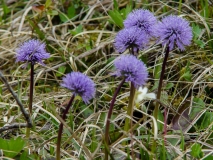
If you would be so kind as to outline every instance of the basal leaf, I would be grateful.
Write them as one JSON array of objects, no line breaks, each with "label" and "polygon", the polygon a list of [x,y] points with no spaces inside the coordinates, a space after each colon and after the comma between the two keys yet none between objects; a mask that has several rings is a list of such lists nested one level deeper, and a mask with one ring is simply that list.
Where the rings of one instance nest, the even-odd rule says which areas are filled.
[{"label": "basal leaf", "polygon": [[203,156],[202,148],[201,148],[200,144],[196,143],[191,147],[191,155],[195,158],[202,158]]},{"label": "basal leaf", "polygon": [[14,139],[7,140],[0,138],[0,149],[4,150],[3,151],[3,154],[7,157],[13,158],[14,157],[18,154],[19,154],[22,149],[23,149],[25,145],[25,141],[21,138],[19,137],[15,139],[13,138]]},{"label": "basal leaf", "polygon": [[74,17],[75,17],[76,13],[75,7],[73,5],[68,8],[68,13],[67,11],[68,16],[70,19]]},{"label": "basal leaf", "polygon": [[120,27],[123,28],[123,19],[121,15],[117,10],[112,10],[114,11],[109,11],[109,13],[111,20],[110,21]]}]

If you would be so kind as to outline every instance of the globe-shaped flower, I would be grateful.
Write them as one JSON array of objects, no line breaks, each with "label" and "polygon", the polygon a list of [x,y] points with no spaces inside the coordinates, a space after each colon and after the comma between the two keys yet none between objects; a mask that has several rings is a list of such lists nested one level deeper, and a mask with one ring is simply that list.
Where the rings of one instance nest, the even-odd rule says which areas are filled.
[{"label": "globe-shaped flower", "polygon": [[168,45],[170,51],[174,48],[175,44],[182,52],[185,48],[183,47],[186,46],[190,45],[193,36],[192,34],[192,30],[190,26],[188,21],[180,17],[174,15],[170,15],[166,17],[162,19],[162,20],[158,25],[156,32],[157,37],[159,37],[159,41],[161,41],[163,45]]},{"label": "globe-shaped flower", "polygon": [[148,38],[144,31],[139,30],[137,27],[132,27],[128,29],[123,29],[117,33],[116,38],[115,36],[115,41],[114,45],[116,50],[120,53],[122,53],[127,49],[133,49],[133,52],[137,52],[145,47],[148,42]]},{"label": "globe-shaped flower", "polygon": [[143,62],[139,60],[133,55],[122,55],[115,59],[114,63],[116,70],[115,75],[119,77],[124,77],[126,82],[130,81],[131,82],[133,83],[136,88],[145,84],[148,78],[148,74],[147,69]]},{"label": "globe-shaped flower", "polygon": [[129,28],[134,26],[140,28],[143,32],[144,30],[146,34],[150,36],[154,36],[154,32],[157,21],[156,17],[148,10],[141,9],[137,9],[135,10],[134,10],[129,14],[124,22],[124,24],[125,28]]},{"label": "globe-shaped flower", "polygon": [[20,62],[18,61],[25,62],[32,62],[30,63],[35,64],[37,62],[43,65],[45,64],[41,61],[44,59],[46,59],[50,57],[50,54],[46,52],[45,45],[44,43],[40,42],[41,41],[34,39],[32,39],[25,42],[17,49],[16,50],[16,62]]},{"label": "globe-shaped flower", "polygon": [[61,85],[62,86],[72,91],[73,93],[73,94],[81,96],[83,100],[86,104],[88,104],[90,99],[92,99],[95,95],[95,85],[93,81],[87,76],[79,72],[72,72],[68,74],[63,78],[63,81]]}]

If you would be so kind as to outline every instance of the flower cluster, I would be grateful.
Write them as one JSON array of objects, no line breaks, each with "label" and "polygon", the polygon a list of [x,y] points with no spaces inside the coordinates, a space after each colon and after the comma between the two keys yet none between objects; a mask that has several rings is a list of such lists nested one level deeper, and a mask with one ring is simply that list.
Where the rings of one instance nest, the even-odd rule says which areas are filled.
[{"label": "flower cluster", "polygon": [[145,47],[148,42],[148,37],[145,33],[145,32],[140,30],[136,27],[132,27],[128,29],[126,28],[124,29],[119,32],[118,33],[115,39],[115,41],[114,45],[116,50],[120,53],[122,53],[128,48],[132,49],[134,53],[137,52],[143,48]]},{"label": "flower cluster", "polygon": [[119,53],[123,53],[126,49],[132,49],[132,54],[133,54],[146,47],[149,41],[149,40],[154,34],[155,25],[157,24],[157,21],[153,14],[150,11],[142,9],[136,9],[129,14],[124,22],[124,26],[125,28],[123,30],[119,31],[115,38],[115,42],[114,44],[115,48]]},{"label": "flower cluster", "polygon": [[124,77],[126,82],[132,82],[136,88],[145,84],[148,78],[148,74],[147,69],[143,62],[139,60],[133,55],[120,55],[114,62],[114,66],[115,64],[116,71],[115,75],[119,77]]},{"label": "flower cluster", "polygon": [[74,95],[75,94],[81,96],[84,102],[88,104],[90,99],[94,98],[95,94],[95,85],[93,81],[90,78],[83,74],[79,72],[72,72],[68,74],[63,78],[63,81],[61,85],[62,86],[72,91]]},{"label": "flower cluster", "polygon": [[182,18],[174,15],[170,15],[168,16],[163,18],[161,22],[157,25],[156,32],[156,36],[159,37],[159,41],[161,41],[163,45],[167,45],[169,46],[169,50],[172,50],[176,43],[176,45],[180,50],[184,50],[185,49],[184,46],[186,46],[190,45],[192,38],[192,30],[190,26],[189,27],[189,22]]},{"label": "flower cluster", "polygon": [[150,36],[154,36],[154,32],[156,24],[157,24],[157,20],[156,18],[150,11],[142,9],[137,9],[135,10],[134,10],[128,15],[126,21],[125,19],[124,24],[125,28],[130,28],[134,26],[135,26],[146,33],[146,34]]},{"label": "flower cluster", "polygon": [[33,64],[37,63],[36,62],[41,64],[43,65],[45,64],[41,61],[44,59],[46,59],[50,57],[50,54],[46,52],[45,45],[45,44],[36,39],[32,39],[30,40],[25,42],[17,49],[16,50],[16,62],[20,62],[18,61],[25,62],[29,62]]},{"label": "flower cluster", "polygon": [[142,9],[137,9],[135,10],[134,10],[129,14],[124,22],[124,26],[125,28],[118,32],[115,38],[115,42],[114,44],[115,48],[119,53],[123,53],[126,49],[131,49],[131,54],[133,54],[138,51],[145,48],[149,42],[150,38],[154,37],[158,39],[158,42],[162,43],[162,45],[168,45],[170,52],[176,45],[179,50],[183,51],[185,48],[185,46],[189,46],[193,37],[191,28],[188,21],[180,17],[174,15],[170,15],[165,17],[160,21],[158,21],[156,17],[150,11]]}]

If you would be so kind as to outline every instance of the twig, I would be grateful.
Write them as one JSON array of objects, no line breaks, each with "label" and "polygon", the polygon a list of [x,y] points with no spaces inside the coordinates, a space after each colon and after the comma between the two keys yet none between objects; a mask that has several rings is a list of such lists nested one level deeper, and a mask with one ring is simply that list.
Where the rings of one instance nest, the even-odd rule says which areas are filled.
[{"label": "twig", "polygon": [[13,123],[15,124],[7,125],[5,126],[0,128],[0,133],[7,130],[12,129],[23,128],[28,127],[28,124],[26,123]]},{"label": "twig", "polygon": [[0,132],[2,132],[9,129],[16,128],[21,128],[25,127],[30,128],[32,127],[32,122],[29,114],[25,109],[23,105],[20,100],[19,100],[17,95],[13,90],[4,76],[0,70],[0,77],[2,81],[3,81],[7,88],[10,92],[16,101],[21,111],[24,116],[27,123],[26,124],[20,123],[21,124],[15,123],[11,125],[5,126],[1,128],[0,127]]}]

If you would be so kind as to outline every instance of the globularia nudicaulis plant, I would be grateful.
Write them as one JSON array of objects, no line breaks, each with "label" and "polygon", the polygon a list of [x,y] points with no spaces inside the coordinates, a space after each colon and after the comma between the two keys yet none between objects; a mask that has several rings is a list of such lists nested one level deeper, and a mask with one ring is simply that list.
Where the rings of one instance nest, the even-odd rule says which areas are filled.
[{"label": "globularia nudicaulis plant", "polygon": [[[43,65],[45,64],[41,61],[44,59],[46,59],[50,57],[50,56],[49,52],[48,54],[45,48],[46,45],[38,40],[36,39],[31,39],[20,45],[21,46],[17,49],[16,50],[16,62],[25,62],[24,67],[26,67],[29,62],[31,67],[30,78],[30,87],[29,104],[29,112],[31,116],[32,114],[32,107],[33,99],[34,81],[34,66],[37,62]],[[28,128],[26,135],[28,138],[30,133],[30,131]]]},{"label": "globularia nudicaulis plant", "polygon": [[[87,76],[79,72],[71,72],[64,77],[62,82],[61,85],[62,86],[72,91],[72,95],[68,104],[62,116],[62,120],[66,120],[68,112],[71,106],[76,95],[78,95],[82,97],[83,100],[87,105],[91,99],[94,98],[95,94],[95,85],[93,81]],[[60,160],[61,158],[60,148],[61,146],[61,139],[63,128],[63,123],[61,122],[59,127],[57,143],[56,158],[56,160]]]},{"label": "globularia nudicaulis plant", "polygon": [[[160,38],[157,40],[162,43],[162,45],[166,47],[166,51],[165,56],[163,61],[161,73],[158,88],[157,99],[160,100],[161,94],[162,85],[163,81],[164,74],[166,67],[166,63],[169,55],[169,51],[173,50],[175,46],[176,48],[176,45],[178,49],[182,51],[185,49],[185,46],[189,46],[191,44],[192,36],[192,30],[190,26],[188,21],[180,17],[174,15],[171,15],[164,17],[158,24],[156,28],[156,37]],[[164,116],[164,133],[166,136],[167,120],[167,110],[165,107]],[[159,104],[157,102],[154,110],[154,117],[157,119]],[[154,142],[153,150],[155,150],[156,147]]]},{"label": "globularia nudicaulis plant", "polygon": [[[135,88],[139,88],[139,86],[143,86],[146,82],[148,78],[148,74],[147,69],[143,62],[139,60],[133,55],[122,55],[117,58],[116,58],[114,62],[115,70],[115,74],[117,77],[121,77],[123,79],[117,89],[113,96],[113,98],[110,104],[109,112],[108,113],[106,126],[105,135],[106,148],[105,153],[105,159],[108,159],[108,155],[109,147],[108,148],[109,142],[109,136],[110,120],[112,113],[112,112],[117,95],[119,92],[124,82],[131,82],[132,86],[133,84]],[[127,113],[128,115],[132,115],[133,110],[130,109],[132,108],[128,108]]]}]

